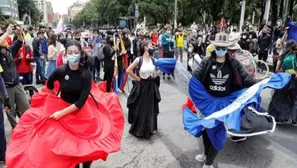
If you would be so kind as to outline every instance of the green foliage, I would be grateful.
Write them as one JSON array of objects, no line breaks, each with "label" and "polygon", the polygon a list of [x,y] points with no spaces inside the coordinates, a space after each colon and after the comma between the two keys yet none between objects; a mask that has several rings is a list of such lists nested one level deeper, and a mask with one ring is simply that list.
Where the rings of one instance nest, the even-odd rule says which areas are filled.
[{"label": "green foliage", "polygon": [[9,18],[6,18],[0,10],[0,22],[1,28],[5,29],[6,28],[7,28],[9,24],[16,24],[14,20]]},{"label": "green foliage", "polygon": [[[146,16],[148,25],[150,24],[163,23],[167,23],[174,18],[174,0],[105,0],[90,0],[81,12],[76,17],[73,21],[73,24],[77,26],[85,24],[87,26],[101,26],[106,24],[113,25],[118,25],[118,18],[126,16],[134,16],[135,4],[138,4],[139,8],[139,22],[141,22],[143,17]],[[240,4],[241,0],[178,0],[178,23],[182,23],[184,25],[189,25],[195,20],[197,24],[203,22],[203,14],[206,13],[206,23],[210,23],[213,21],[219,21],[223,17],[229,19],[233,23],[239,23],[240,17],[241,6]],[[251,21],[251,17],[254,11],[255,13],[255,18],[260,20],[262,1],[256,0],[246,0],[246,10],[245,17]]]},{"label": "green foliage", "polygon": [[33,1],[34,0],[17,0],[18,4],[19,17],[21,21],[23,17],[26,13],[27,14],[31,17],[32,25],[37,25],[42,21],[43,17],[43,13],[39,11],[37,7],[35,5]]}]

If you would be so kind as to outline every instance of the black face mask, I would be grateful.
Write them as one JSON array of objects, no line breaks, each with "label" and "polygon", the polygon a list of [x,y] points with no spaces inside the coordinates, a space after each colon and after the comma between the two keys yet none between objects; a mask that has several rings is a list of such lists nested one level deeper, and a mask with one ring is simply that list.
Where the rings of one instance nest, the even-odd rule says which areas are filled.
[{"label": "black face mask", "polygon": [[80,41],[80,38],[75,38],[75,40]]},{"label": "black face mask", "polygon": [[153,56],[154,50],[150,48],[148,51],[150,56]]}]

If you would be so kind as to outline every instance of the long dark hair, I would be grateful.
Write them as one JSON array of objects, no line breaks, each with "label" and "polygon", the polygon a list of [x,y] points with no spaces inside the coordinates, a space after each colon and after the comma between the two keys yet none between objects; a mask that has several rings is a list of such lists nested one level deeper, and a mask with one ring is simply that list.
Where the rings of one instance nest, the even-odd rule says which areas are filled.
[{"label": "long dark hair", "polygon": [[67,51],[70,46],[74,46],[78,47],[78,48],[80,51],[80,56],[81,54],[80,61],[80,65],[78,65],[82,68],[89,68],[91,67],[92,59],[91,61],[91,56],[82,49],[81,45],[78,41],[74,40],[70,40],[66,43],[65,48],[65,56],[67,53]]},{"label": "long dark hair", "polygon": [[279,56],[281,59],[285,59],[284,58],[292,53],[297,50],[297,44],[295,40],[289,40],[286,44],[284,50],[284,52]]},{"label": "long dark hair", "polygon": [[50,45],[54,45],[56,48],[57,36],[56,34],[51,34],[49,38],[49,40],[48,47]]},{"label": "long dark hair", "polygon": [[140,55],[143,56],[145,51],[145,47],[147,47],[151,42],[148,40],[146,40],[142,42],[141,42],[140,46],[141,44],[140,49]]}]

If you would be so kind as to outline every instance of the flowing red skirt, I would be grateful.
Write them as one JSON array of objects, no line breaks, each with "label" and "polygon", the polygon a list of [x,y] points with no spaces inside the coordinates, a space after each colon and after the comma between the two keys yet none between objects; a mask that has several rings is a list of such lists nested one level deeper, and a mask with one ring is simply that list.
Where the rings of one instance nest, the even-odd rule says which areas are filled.
[{"label": "flowing red skirt", "polygon": [[81,162],[97,160],[99,159],[106,160],[109,153],[117,152],[120,148],[124,124],[124,118],[122,109],[118,97],[113,93],[103,93],[97,86],[93,85],[91,92],[100,108],[97,108],[96,104],[90,96],[82,109],[71,114],[66,115],[58,120],[49,119],[50,115],[70,105],[62,100],[58,97],[49,93],[45,88],[39,93],[33,96],[31,108],[23,114],[17,126],[14,130],[6,154],[7,168],[72,168]]}]

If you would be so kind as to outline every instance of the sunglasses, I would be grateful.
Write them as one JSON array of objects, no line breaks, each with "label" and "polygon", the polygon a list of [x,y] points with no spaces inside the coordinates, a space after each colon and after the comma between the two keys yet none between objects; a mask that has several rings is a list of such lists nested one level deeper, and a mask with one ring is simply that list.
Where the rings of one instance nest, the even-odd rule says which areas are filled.
[{"label": "sunglasses", "polygon": [[216,50],[223,50],[224,51],[228,49],[225,47],[216,47]]}]

